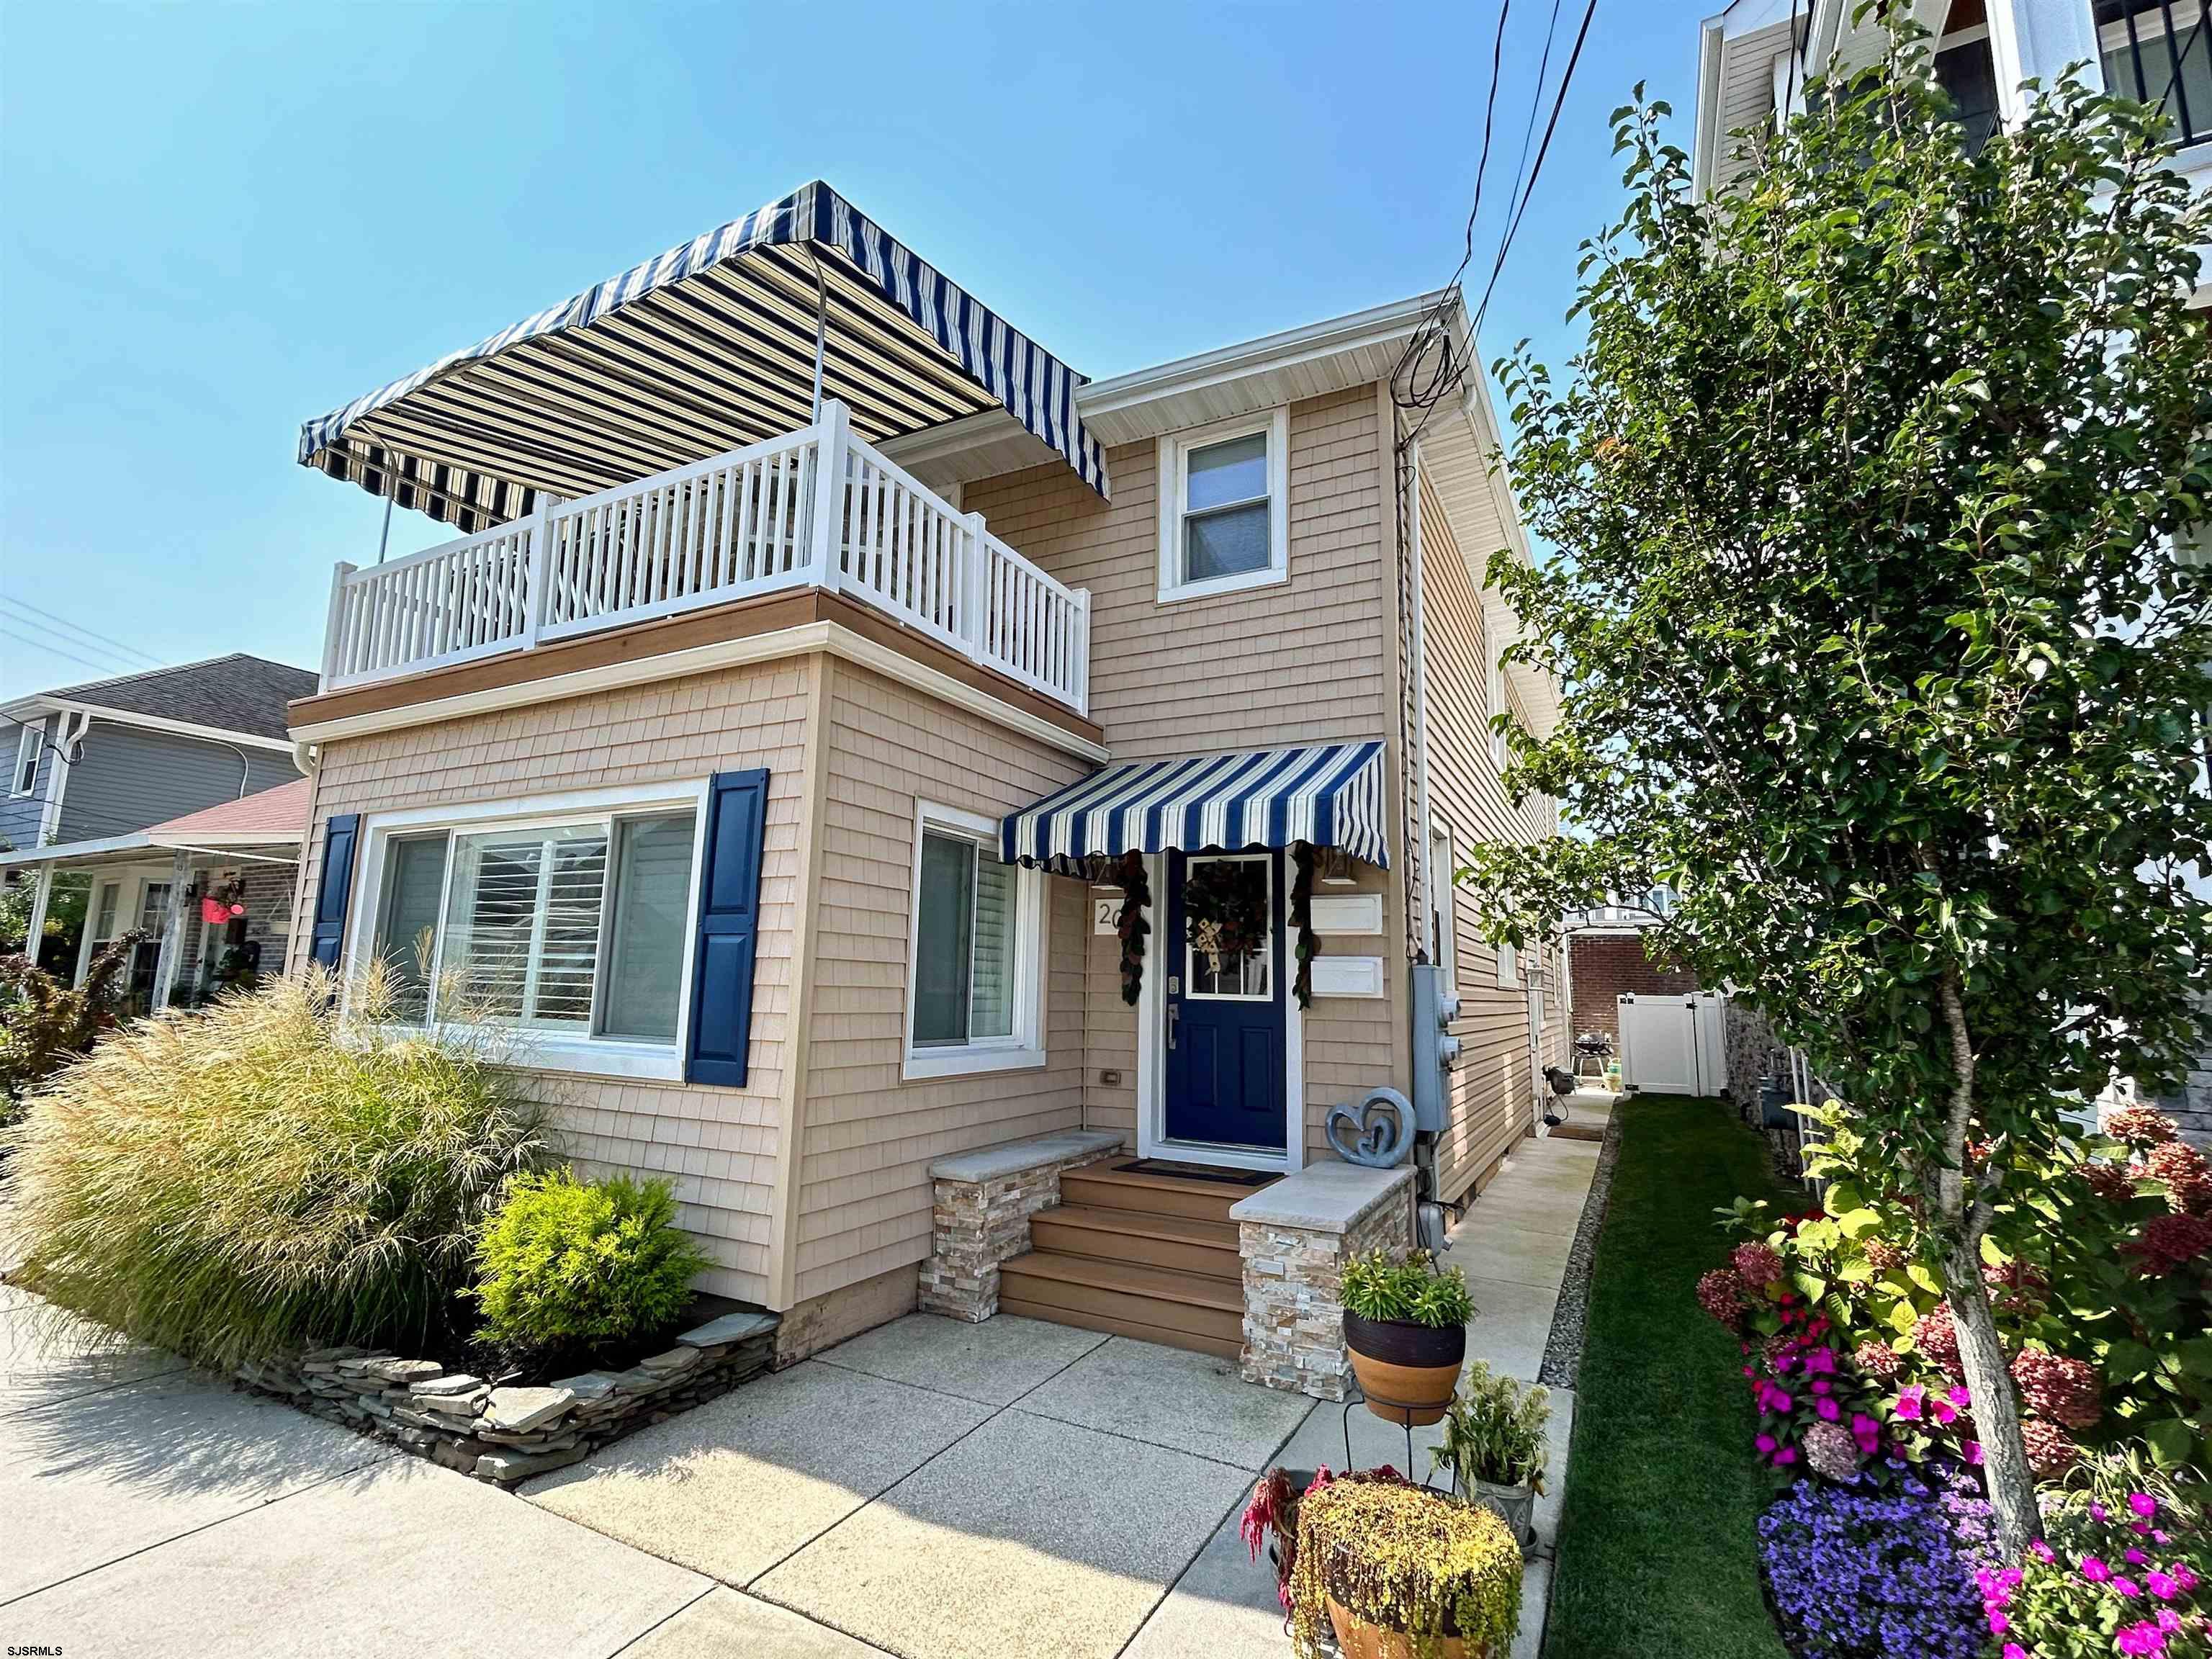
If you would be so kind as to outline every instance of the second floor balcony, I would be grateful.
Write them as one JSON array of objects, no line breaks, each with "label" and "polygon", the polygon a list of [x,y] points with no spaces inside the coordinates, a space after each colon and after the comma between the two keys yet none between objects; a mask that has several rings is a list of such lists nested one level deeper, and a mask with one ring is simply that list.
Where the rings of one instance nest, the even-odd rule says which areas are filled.
[{"label": "second floor balcony", "polygon": [[[956,425],[984,441],[1000,470],[1064,465],[1102,498],[1109,493],[1102,451],[1075,410],[1080,376],[970,296],[819,180],[313,420],[301,432],[301,463],[453,526],[458,539],[369,568],[339,564],[332,586],[316,724],[335,708],[391,708],[449,696],[458,684],[516,685],[610,653],[665,654],[673,638],[696,644],[825,622],[944,673],[1060,722],[1088,715],[1091,605],[885,453],[887,446]],[[531,665],[513,659],[557,645]]]},{"label": "second floor balcony", "polygon": [[845,405],[830,400],[821,420],[801,429],[569,501],[543,501],[526,517],[367,568],[341,562],[334,576],[322,672],[324,690],[343,690],[767,594],[809,587],[842,594],[1079,714],[1088,711],[1089,594],[1066,587],[988,532],[981,514],[962,513],[853,433]]}]

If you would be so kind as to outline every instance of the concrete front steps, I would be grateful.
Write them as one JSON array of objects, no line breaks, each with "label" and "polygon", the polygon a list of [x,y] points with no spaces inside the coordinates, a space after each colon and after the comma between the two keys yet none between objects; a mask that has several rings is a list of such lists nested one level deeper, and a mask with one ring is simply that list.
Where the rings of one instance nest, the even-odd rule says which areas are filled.
[{"label": "concrete front steps", "polygon": [[1255,1191],[1252,1187],[1117,1170],[1109,1164],[1067,1170],[1061,1177],[1061,1202],[1031,1218],[1032,1249],[1002,1264],[999,1308],[1004,1312],[1232,1358],[1242,1354],[1244,1301],[1237,1225],[1228,1218],[1230,1207]]}]

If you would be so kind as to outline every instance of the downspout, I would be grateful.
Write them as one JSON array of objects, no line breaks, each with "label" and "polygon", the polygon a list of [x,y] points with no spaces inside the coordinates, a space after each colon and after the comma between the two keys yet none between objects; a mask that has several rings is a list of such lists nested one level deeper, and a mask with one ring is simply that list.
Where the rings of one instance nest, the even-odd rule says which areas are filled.
[{"label": "downspout", "polygon": [[1411,606],[1411,690],[1413,693],[1417,840],[1423,877],[1423,944],[1434,927],[1438,888],[1434,871],[1426,715],[1426,670],[1425,641],[1424,556],[1420,505],[1420,440],[1417,434],[1410,441],[1408,477]]}]

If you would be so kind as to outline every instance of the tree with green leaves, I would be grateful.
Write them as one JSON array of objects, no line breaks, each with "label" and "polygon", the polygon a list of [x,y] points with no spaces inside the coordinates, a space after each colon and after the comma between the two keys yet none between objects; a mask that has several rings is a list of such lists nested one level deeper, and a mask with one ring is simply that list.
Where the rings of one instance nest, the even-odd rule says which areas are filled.
[{"label": "tree with green leaves", "polygon": [[1520,944],[1556,929],[1561,913],[1665,882],[1680,895],[1653,945],[1760,1009],[1843,1097],[1859,1147],[1861,1188],[1905,1222],[1948,1289],[2003,1540],[2016,1551],[2033,1535],[2036,1510],[2016,1398],[1979,1268],[1997,1214],[2036,1199],[2020,1172],[2062,1147],[2063,1109],[2125,1073],[2151,1084],[2173,1077],[2197,1046],[2212,911],[2201,884],[2212,814],[2203,777],[2212,590],[2175,539],[2212,513],[2212,331],[2189,304],[2212,218],[2172,171],[2159,117],[2069,82],[2038,94],[2025,120],[1971,149],[1915,40],[1899,32],[1881,64],[1821,84],[1741,179],[1702,199],[1653,102],[1614,113],[1628,201],[1622,220],[1587,246],[1577,307],[1589,335],[1563,386],[1522,352],[1500,367],[1518,428],[1510,470],[1530,523],[1559,552],[1538,568],[1492,562],[1525,634],[1512,653],[1559,678],[1563,713],[1547,739],[1514,731],[1510,787],[1558,796],[1581,836],[1480,850],[1469,872],[1496,940]]}]

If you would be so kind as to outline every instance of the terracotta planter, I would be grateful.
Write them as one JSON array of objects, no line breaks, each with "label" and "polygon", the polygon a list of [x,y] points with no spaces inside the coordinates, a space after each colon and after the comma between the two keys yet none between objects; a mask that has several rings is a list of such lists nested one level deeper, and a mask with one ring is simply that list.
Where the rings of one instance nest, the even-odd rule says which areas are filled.
[{"label": "terracotta planter", "polygon": [[1422,1426],[1440,1421],[1455,1394],[1465,1355],[1466,1331],[1463,1326],[1430,1327],[1406,1322],[1368,1320],[1347,1310],[1344,1315],[1344,1331],[1356,1376],[1371,1413],[1395,1425]]},{"label": "terracotta planter", "polygon": [[[1328,1614],[1343,1659],[1418,1659],[1413,1638],[1406,1633],[1376,1626],[1346,1610],[1333,1595],[1328,1601]],[[1462,1637],[1447,1636],[1437,1638],[1419,1659],[1488,1659],[1491,1650],[1486,1645],[1470,1646]]]}]

